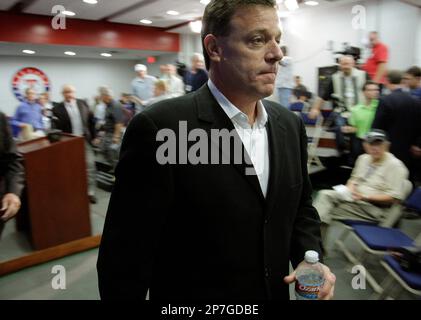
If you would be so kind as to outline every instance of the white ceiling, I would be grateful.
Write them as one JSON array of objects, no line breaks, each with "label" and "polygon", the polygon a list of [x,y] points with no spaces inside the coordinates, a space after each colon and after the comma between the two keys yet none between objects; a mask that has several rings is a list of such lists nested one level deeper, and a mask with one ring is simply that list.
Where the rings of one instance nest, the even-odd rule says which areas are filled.
[{"label": "white ceiling", "polygon": [[[139,20],[144,19],[152,20],[153,22],[150,26],[165,28],[178,26],[170,31],[181,33],[191,33],[187,27],[180,27],[178,25],[200,18],[203,14],[205,6],[198,0],[99,0],[96,5],[87,4],[80,0],[65,0],[60,1],[56,0],[0,0],[0,10],[8,10],[20,2],[24,4],[23,13],[46,15],[52,16],[52,7],[61,3],[66,9],[76,13],[74,18],[90,20],[106,20],[111,22],[140,25]],[[332,6],[342,5],[348,2],[353,2],[359,0],[318,0],[320,4],[318,7],[324,7],[328,8]],[[411,4],[421,7],[421,0],[399,0]],[[171,16],[165,13],[169,10],[175,10],[181,13],[177,16]],[[300,9],[310,10],[313,8],[300,3]],[[280,5],[281,10],[285,10],[284,6]]]},{"label": "white ceiling", "polygon": [[[146,51],[122,49],[109,49],[97,47],[78,46],[56,45],[39,45],[18,43],[0,42],[0,55],[15,56],[32,56],[24,53],[21,51],[27,49],[35,51],[37,52],[34,56],[40,57],[59,57],[71,59],[75,59],[82,58],[86,59],[90,58],[107,60],[108,59],[137,60],[143,59],[149,56],[161,56],[167,54],[159,51]],[[72,51],[77,54],[74,56],[68,56],[63,53],[66,51]],[[100,53],[111,53],[113,57],[102,57]]]}]

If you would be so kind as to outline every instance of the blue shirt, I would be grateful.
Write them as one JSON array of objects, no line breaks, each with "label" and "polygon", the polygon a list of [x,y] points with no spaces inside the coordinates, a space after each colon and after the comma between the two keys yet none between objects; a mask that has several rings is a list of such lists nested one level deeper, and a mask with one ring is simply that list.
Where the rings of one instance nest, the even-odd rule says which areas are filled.
[{"label": "blue shirt", "polygon": [[29,124],[33,126],[34,131],[39,130],[43,130],[44,128],[42,117],[42,106],[37,103],[31,103],[27,101],[23,101],[18,107],[12,122],[15,125],[19,125],[23,123]]},{"label": "blue shirt", "polygon": [[208,72],[203,69],[197,69],[195,74],[191,73],[193,72],[188,71],[185,73],[184,80],[186,86],[185,89],[186,93],[194,92],[204,85],[208,80]]},{"label": "blue shirt", "polygon": [[419,99],[421,99],[421,87],[414,89],[410,91],[411,96],[415,97]]},{"label": "blue shirt", "polygon": [[145,101],[151,99],[154,95],[154,89],[155,83],[157,80],[156,78],[152,76],[146,75],[144,79],[137,77],[132,81],[132,88],[133,94],[139,98],[140,100]]}]

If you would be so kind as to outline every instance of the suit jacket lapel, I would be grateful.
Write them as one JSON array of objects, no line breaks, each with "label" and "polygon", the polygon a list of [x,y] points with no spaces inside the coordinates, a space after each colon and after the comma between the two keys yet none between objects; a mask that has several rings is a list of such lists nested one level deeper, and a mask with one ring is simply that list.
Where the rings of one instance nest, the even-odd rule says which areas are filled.
[{"label": "suit jacket lapel", "polygon": [[272,208],[279,197],[279,186],[282,185],[282,175],[286,161],[283,155],[285,152],[285,148],[286,130],[279,120],[279,116],[272,109],[265,106],[265,108],[268,114],[268,122],[267,126],[269,150],[269,161],[270,169],[268,186],[267,197],[266,195],[267,212],[272,212]]},{"label": "suit jacket lapel", "polygon": [[[230,150],[223,150],[223,146],[222,143],[218,143],[220,149],[223,157],[229,157],[230,163],[244,178],[254,189],[261,200],[264,201],[265,199],[261,189],[257,175],[251,173],[255,170],[248,154],[232,122],[218,103],[211,93],[207,85],[205,85],[196,92],[196,99],[198,116],[199,120],[205,121],[209,124],[203,128],[207,131],[208,135],[211,136],[211,129],[220,130],[225,129],[233,133],[234,139],[238,139],[235,143],[230,139]],[[234,152],[236,143],[241,146],[242,156],[237,155]],[[236,157],[237,156],[237,159],[242,161],[235,161]]]}]

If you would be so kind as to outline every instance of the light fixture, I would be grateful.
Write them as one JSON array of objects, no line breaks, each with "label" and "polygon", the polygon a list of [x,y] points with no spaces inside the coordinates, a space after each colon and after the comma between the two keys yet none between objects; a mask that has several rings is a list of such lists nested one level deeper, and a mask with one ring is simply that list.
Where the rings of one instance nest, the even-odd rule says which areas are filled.
[{"label": "light fixture", "polygon": [[24,53],[27,54],[35,54],[36,52],[32,50],[25,49],[21,51]]},{"label": "light fixture", "polygon": [[170,10],[166,12],[168,15],[174,15],[172,16],[179,15],[179,12],[178,11]]},{"label": "light fixture", "polygon": [[96,0],[83,0],[84,3],[91,4],[96,4],[99,2]]},{"label": "light fixture", "polygon": [[113,55],[109,53],[101,53],[100,55],[104,57],[110,57]]},{"label": "light fixture", "polygon": [[210,0],[200,0],[200,3],[206,5],[210,3]]},{"label": "light fixture", "polygon": [[71,51],[67,51],[63,53],[66,55],[72,56],[76,55],[76,53]]},{"label": "light fixture", "polygon": [[140,23],[145,24],[152,24],[152,21],[147,19],[142,19],[141,18]]},{"label": "light fixture", "polygon": [[189,24],[191,31],[195,33],[201,33],[202,27],[202,21],[200,20],[196,20],[198,21],[191,21]]},{"label": "light fixture", "polygon": [[62,10],[62,14],[68,16],[73,16],[76,14],[73,12],[68,10],[64,10],[63,12]]},{"label": "light fixture", "polygon": [[315,6],[319,5],[319,2],[317,1],[306,1],[305,4],[309,6]]},{"label": "light fixture", "polygon": [[298,0],[285,0],[284,3],[285,7],[290,11],[294,11],[298,9],[299,7],[297,1]]}]

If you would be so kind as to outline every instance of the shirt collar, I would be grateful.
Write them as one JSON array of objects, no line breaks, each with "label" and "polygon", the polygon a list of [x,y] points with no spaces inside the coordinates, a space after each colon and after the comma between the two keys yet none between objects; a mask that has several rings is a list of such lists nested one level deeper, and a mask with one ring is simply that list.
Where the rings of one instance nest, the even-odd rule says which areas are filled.
[{"label": "shirt collar", "polygon": [[[214,84],[210,78],[208,80],[208,86],[212,94],[229,118],[231,120],[237,120],[240,124],[244,123],[248,123],[248,116],[239,109],[226,98],[222,93]],[[261,100],[257,100],[257,116],[255,120],[255,125],[261,129],[265,127],[268,120],[268,116],[266,111]]]}]

